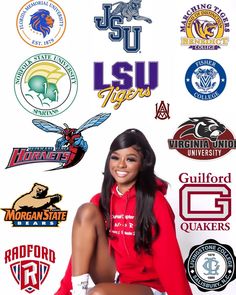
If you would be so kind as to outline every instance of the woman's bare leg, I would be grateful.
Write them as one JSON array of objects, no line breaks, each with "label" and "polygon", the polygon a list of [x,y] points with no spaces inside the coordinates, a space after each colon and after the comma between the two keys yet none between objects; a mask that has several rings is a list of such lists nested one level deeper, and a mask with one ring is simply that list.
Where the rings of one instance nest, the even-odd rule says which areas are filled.
[{"label": "woman's bare leg", "polygon": [[87,295],[153,295],[151,288],[142,285],[134,284],[122,284],[104,283],[100,283],[95,286],[88,291]]},{"label": "woman's bare leg", "polygon": [[73,225],[72,234],[72,276],[78,276],[87,273],[89,273],[95,284],[102,282],[113,282],[115,273],[115,264],[113,259],[109,253],[107,237],[106,238],[104,220],[99,210],[99,208],[91,203],[86,203],[79,208],[75,217]]}]

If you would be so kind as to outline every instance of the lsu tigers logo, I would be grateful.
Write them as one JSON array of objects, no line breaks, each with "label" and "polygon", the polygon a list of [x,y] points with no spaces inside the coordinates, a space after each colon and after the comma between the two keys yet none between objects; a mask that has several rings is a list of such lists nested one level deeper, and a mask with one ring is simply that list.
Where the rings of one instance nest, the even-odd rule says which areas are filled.
[{"label": "lsu tigers logo", "polygon": [[54,23],[54,19],[50,16],[50,12],[47,10],[44,9],[40,9],[32,15],[30,20],[30,24],[35,31],[42,33],[44,38],[50,33],[50,28],[52,28]]},{"label": "lsu tigers logo", "polygon": [[[142,26],[122,26],[125,21],[129,22],[133,20],[141,20],[146,22],[150,24],[152,21],[150,18],[139,15],[139,9],[141,8],[141,4],[142,0],[131,0],[127,3],[121,1],[113,4],[109,3],[103,5],[104,17],[96,16],[94,18],[95,25],[98,30],[107,30],[111,31],[108,34],[110,40],[116,42],[123,40],[123,48],[126,52],[131,53],[137,53],[140,49],[140,35],[142,31]],[[131,31],[133,34],[133,42],[131,42]],[[114,4],[117,6],[113,9]]]}]

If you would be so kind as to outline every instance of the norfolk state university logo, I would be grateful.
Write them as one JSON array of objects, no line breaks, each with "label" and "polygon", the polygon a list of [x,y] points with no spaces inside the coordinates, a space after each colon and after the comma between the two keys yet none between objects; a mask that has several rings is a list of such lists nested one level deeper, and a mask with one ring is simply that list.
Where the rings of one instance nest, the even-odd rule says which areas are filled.
[{"label": "norfolk state university logo", "polygon": [[78,82],[76,74],[73,68],[68,61],[64,59],[64,58],[54,54],[45,54],[41,53],[33,56],[24,61],[18,69],[15,76],[14,84],[16,97],[22,106],[28,111],[34,115],[45,117],[49,117],[57,115],[66,110],[72,103],[77,93]]},{"label": "norfolk state university logo", "polygon": [[229,20],[226,14],[222,9],[217,6],[210,4],[198,4],[188,9],[182,19],[180,29],[181,32],[185,33],[185,36],[181,38],[181,45],[185,46],[189,46],[190,49],[197,50],[217,50],[223,46],[227,46],[229,40],[227,34],[230,30]]},{"label": "norfolk state university logo", "polygon": [[150,24],[152,21],[149,17],[142,16],[138,13],[141,8],[141,4],[142,0],[130,0],[128,3],[122,1],[111,4],[112,3],[103,4],[102,9],[103,7],[104,16],[95,16],[94,19],[95,25],[98,30],[108,31],[108,36],[111,41],[116,42],[123,41],[123,48],[126,52],[131,53],[137,53],[140,49],[140,35],[142,31],[142,26],[127,26],[125,22],[130,22],[134,20],[139,20],[144,21]]},{"label": "norfolk state university logo", "polygon": [[64,13],[60,6],[53,1],[30,1],[23,5],[23,6],[20,10],[17,17],[17,29],[20,36],[25,42],[34,47],[40,47],[38,48],[48,47],[54,44],[60,40],[65,31],[66,21]]}]

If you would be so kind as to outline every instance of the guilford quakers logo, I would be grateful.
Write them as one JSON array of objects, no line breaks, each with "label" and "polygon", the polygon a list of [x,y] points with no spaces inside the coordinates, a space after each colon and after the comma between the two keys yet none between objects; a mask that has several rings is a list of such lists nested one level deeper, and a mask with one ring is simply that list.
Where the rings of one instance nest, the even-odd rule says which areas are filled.
[{"label": "guilford quakers logo", "polygon": [[48,195],[48,187],[44,185],[35,182],[30,191],[20,196],[14,203],[11,208],[3,209],[5,211],[5,215],[4,220],[12,222],[13,226],[17,227],[22,226],[39,226],[43,227],[50,226],[50,227],[57,226],[62,221],[66,221],[67,215],[67,211],[62,211],[56,204],[62,200],[62,196],[59,194]]},{"label": "guilford quakers logo", "polygon": [[189,255],[185,262],[185,268],[186,266],[188,280],[192,283],[196,285],[199,290],[203,292],[212,291],[221,291],[226,288],[227,284],[236,278],[236,274],[235,267],[236,259],[234,255],[233,250],[230,246],[225,244],[221,244],[215,240],[209,239],[204,242],[203,244],[192,247],[190,251]]},{"label": "guilford quakers logo", "polygon": [[208,117],[192,117],[187,121],[181,124],[178,130],[175,134],[173,138],[168,140],[168,144],[170,149],[176,149],[180,153],[185,156],[193,159],[202,160],[208,160],[217,158],[221,157],[227,153],[232,149],[236,149],[236,141],[233,136],[231,132],[221,123],[215,119]]},{"label": "guilford quakers logo", "polygon": [[32,46],[41,48],[50,46],[54,44],[59,41],[65,31],[66,21],[64,13],[58,4],[53,1],[30,1],[23,5],[23,6],[20,10],[17,17],[17,29],[20,36],[25,42]]},{"label": "guilford quakers logo", "polygon": [[139,9],[141,8],[141,4],[142,0],[131,0],[127,3],[120,1],[113,4],[109,3],[103,5],[104,17],[98,16],[94,17],[95,26],[98,30],[102,30],[109,31],[108,36],[111,41],[117,42],[123,40],[123,48],[126,52],[131,53],[137,53],[140,49],[140,35],[142,31],[142,26],[125,26],[124,23],[129,22],[134,20],[143,21],[150,23],[153,21],[149,18],[144,16],[139,15]]},{"label": "guilford quakers logo", "polygon": [[231,190],[228,185],[231,181],[231,174],[217,176],[211,173],[199,173],[196,175],[192,175],[186,172],[184,172],[179,175],[179,180],[183,185],[179,191],[179,213],[184,222],[180,224],[181,229],[187,233],[194,231],[228,231],[230,228],[230,223],[226,222],[231,215]]},{"label": "guilford quakers logo", "polygon": [[113,78],[106,83],[105,82],[104,76],[109,76],[104,74],[104,67],[103,62],[94,62],[94,90],[98,90],[98,98],[103,99],[102,107],[106,107],[109,101],[114,104],[114,109],[117,110],[125,100],[126,101],[132,100],[137,97],[143,98],[144,97],[149,97],[151,94],[151,90],[155,89],[158,85],[158,62],[148,62],[148,65],[144,62],[136,62],[134,66],[132,63],[126,62],[118,62],[114,63],[111,67],[111,71]]},{"label": "guilford quakers logo", "polygon": [[45,117],[55,116],[66,110],[72,103],[77,93],[78,82],[76,74],[72,66],[64,58],[54,54],[37,54],[24,61],[16,72],[14,83],[15,93],[19,102],[26,110],[35,115]]},{"label": "guilford quakers logo", "polygon": [[46,247],[38,245],[33,245],[22,245],[14,247],[5,251],[5,255],[4,260],[5,260],[5,264],[9,264],[11,272],[15,280],[20,287],[20,290],[23,290],[28,293],[32,293],[37,290],[40,290],[42,285],[46,278],[49,272],[51,264],[54,264],[56,259],[54,251]]},{"label": "guilford quakers logo", "polygon": [[229,19],[224,11],[220,8],[214,5],[210,4],[200,4],[194,6],[187,10],[186,14],[182,18],[180,30],[181,32],[185,33],[185,37],[181,37],[181,45],[186,46],[194,50],[217,50],[223,46],[227,46],[229,40],[226,34],[230,31]]},{"label": "guilford quakers logo", "polygon": [[186,73],[185,79],[185,83],[188,90],[190,94],[191,94],[196,98],[202,100],[210,100],[215,98],[219,96],[223,91],[225,87],[226,83],[226,75],[224,70],[220,64],[213,60],[207,59],[203,59],[195,62],[189,67]]}]

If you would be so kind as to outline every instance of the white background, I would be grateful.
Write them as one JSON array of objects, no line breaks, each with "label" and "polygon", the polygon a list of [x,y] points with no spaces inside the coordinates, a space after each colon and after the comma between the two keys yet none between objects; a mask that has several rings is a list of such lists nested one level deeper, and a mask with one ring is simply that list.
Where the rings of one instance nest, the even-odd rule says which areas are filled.
[{"label": "white background", "polygon": [[[49,273],[39,292],[35,290],[34,294],[51,295],[55,292],[64,273],[71,251],[71,229],[74,216],[79,205],[88,200],[100,190],[104,165],[109,146],[114,137],[126,129],[134,127],[143,131],[156,153],[157,158],[156,173],[170,183],[167,198],[175,213],[177,233],[184,261],[192,246],[203,243],[207,239],[212,238],[221,243],[230,244],[236,254],[235,197],[236,176],[235,167],[236,151],[232,150],[222,158],[206,161],[193,160],[180,155],[177,151],[168,149],[167,140],[172,137],[182,123],[192,116],[210,116],[222,122],[232,133],[236,135],[235,112],[235,87],[236,64],[235,60],[236,2],[232,0],[221,1],[217,0],[206,2],[217,5],[225,12],[230,22],[229,45],[216,51],[194,51],[180,45],[180,25],[183,16],[190,7],[204,2],[187,0],[167,1],[143,0],[140,14],[152,19],[152,23],[132,21],[132,25],[142,25],[141,44],[141,53],[129,54],[122,50],[122,42],[112,43],[108,38],[108,31],[97,31],[93,21],[94,16],[102,14],[102,4],[110,1],[68,1],[56,0],[66,14],[67,24],[65,34],[59,42],[48,48],[34,48],[22,41],[17,32],[16,25],[16,15],[26,1],[5,1],[1,16],[1,114],[0,179],[1,185],[0,208],[10,208],[17,198],[31,189],[33,183],[37,182],[49,186],[49,194],[59,193],[63,195],[63,200],[57,205],[63,210],[68,210],[68,219],[57,228],[13,228],[9,222],[4,222],[4,211],[0,211],[0,230],[1,234],[0,249],[0,293],[14,295],[25,294],[16,283],[10,271],[9,265],[4,265],[4,251],[20,244],[37,244],[53,249],[56,253],[56,264],[52,265]],[[47,172],[43,171],[54,167],[52,163],[26,165],[14,168],[6,169],[13,147],[44,146],[53,146],[58,136],[38,130],[31,122],[36,117],[24,110],[18,102],[14,93],[14,76],[21,63],[29,57],[38,53],[53,53],[64,57],[75,69],[78,79],[78,91],[76,99],[69,109],[58,116],[45,119],[60,126],[66,123],[71,127],[79,127],[83,122],[100,112],[112,112],[111,117],[100,126],[86,130],[83,135],[89,147],[82,161],[74,167],[64,170]],[[180,230],[179,226],[182,220],[179,216],[178,192],[181,185],[177,178],[183,171],[195,176],[200,172],[210,172],[215,175],[225,175],[230,172],[232,176],[232,183],[228,185],[232,190],[232,216],[229,220],[231,227],[229,232],[209,231],[192,232],[188,234]],[[137,61],[159,61],[159,85],[149,98],[137,98],[124,102],[118,110],[113,109],[114,105],[109,102],[106,108],[101,108],[102,103],[93,89],[93,62],[104,62],[106,84],[112,80],[111,65],[118,61],[127,61],[133,65]],[[211,58],[220,63],[225,70],[227,77],[227,83],[224,92],[213,101],[200,101],[192,97],[185,87],[184,76],[189,65],[200,58]],[[155,120],[155,104],[162,100],[170,104],[170,120]],[[222,292],[208,292],[207,294],[233,295],[236,291],[236,281],[232,281]],[[202,294],[194,284],[190,284],[194,295]]]}]

